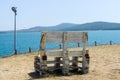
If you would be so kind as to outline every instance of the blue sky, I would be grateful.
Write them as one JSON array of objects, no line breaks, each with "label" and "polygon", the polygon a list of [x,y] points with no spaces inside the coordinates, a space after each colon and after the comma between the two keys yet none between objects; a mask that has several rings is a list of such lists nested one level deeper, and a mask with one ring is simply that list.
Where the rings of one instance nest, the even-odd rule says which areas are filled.
[{"label": "blue sky", "polygon": [[13,20],[14,14],[11,10],[12,5],[13,6],[16,6],[18,11],[17,14],[17,29],[24,29],[36,26],[49,26],[56,25],[62,23],[73,23],[80,24],[89,22],[100,21],[115,22],[120,23],[120,0],[0,0],[0,31],[9,30],[13,30]]}]

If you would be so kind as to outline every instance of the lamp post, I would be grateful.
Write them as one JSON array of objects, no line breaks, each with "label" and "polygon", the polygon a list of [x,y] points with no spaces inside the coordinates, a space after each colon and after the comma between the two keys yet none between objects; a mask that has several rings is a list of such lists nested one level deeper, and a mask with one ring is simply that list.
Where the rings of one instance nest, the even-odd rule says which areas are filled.
[{"label": "lamp post", "polygon": [[16,19],[17,11],[17,7],[13,7],[11,8],[14,13],[15,13],[14,18],[14,54],[17,54],[16,43]]}]

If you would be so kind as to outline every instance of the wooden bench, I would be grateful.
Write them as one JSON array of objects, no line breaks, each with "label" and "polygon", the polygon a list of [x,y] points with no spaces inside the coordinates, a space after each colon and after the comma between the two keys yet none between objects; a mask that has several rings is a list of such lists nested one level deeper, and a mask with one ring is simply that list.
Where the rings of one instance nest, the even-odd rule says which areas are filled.
[{"label": "wooden bench", "polygon": [[[73,70],[76,69],[81,69],[83,73],[88,73],[89,69],[89,61],[88,63],[89,59],[88,59],[89,57],[88,50],[87,46],[88,48],[88,33],[86,32],[42,32],[40,43],[39,58],[41,58],[42,62],[41,64],[45,66],[44,67],[42,71],[50,70],[51,68],[48,68],[47,65],[50,64],[54,64],[53,68],[52,69],[56,70],[57,69],[61,69],[63,74],[65,75],[69,75],[69,72],[72,68]],[[48,50],[48,51],[45,49],[46,45],[46,43],[62,43],[63,45],[62,44],[62,49],[54,50]],[[71,43],[69,42],[77,43],[79,43],[77,42],[82,43],[83,46],[82,47],[75,50],[71,50],[67,47],[68,43]],[[49,57],[54,57],[54,60],[52,61],[48,61],[47,58]],[[79,66],[78,63],[81,63],[82,65],[83,66]],[[82,58],[80,62],[78,59],[80,58]],[[70,57],[72,57],[72,60],[70,60]],[[87,57],[85,56],[87,53]],[[69,64],[72,63],[72,65]],[[61,65],[62,63],[62,67]]]}]

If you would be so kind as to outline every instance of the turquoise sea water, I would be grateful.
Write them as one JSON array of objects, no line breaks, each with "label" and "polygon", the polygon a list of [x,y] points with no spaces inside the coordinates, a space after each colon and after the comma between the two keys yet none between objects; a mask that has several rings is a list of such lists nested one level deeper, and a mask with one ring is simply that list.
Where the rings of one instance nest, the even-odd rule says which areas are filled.
[{"label": "turquoise sea water", "polygon": [[[21,53],[28,52],[28,49],[29,47],[32,48],[32,51],[36,51],[39,50],[39,49],[41,34],[40,32],[18,32],[17,35],[17,47],[18,53]],[[89,46],[90,46],[94,45],[94,41],[98,41],[97,42],[98,45],[103,44],[109,44],[110,39],[113,43],[114,44],[120,44],[120,30],[111,30],[109,31],[85,31],[88,32],[89,37],[88,40]],[[14,46],[13,48],[14,44],[13,45],[14,41],[14,36],[12,32],[10,33],[0,33],[0,57],[3,57],[4,56],[13,54],[14,49],[13,51]],[[48,43],[46,47],[47,49],[58,48],[59,48],[59,45],[61,44],[57,43],[54,45],[50,43]],[[75,47],[79,44],[75,43],[71,43],[67,46],[70,47]]]}]

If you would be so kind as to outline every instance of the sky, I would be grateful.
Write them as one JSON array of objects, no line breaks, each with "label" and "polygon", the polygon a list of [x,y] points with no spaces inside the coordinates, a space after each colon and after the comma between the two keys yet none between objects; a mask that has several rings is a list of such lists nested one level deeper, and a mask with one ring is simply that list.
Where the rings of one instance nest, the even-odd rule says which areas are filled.
[{"label": "sky", "polygon": [[81,24],[90,22],[99,21],[113,22],[120,23],[120,0],[0,0],[0,31],[13,30],[14,28],[14,14],[10,8],[14,6],[17,7],[17,30],[22,29],[26,29],[37,26],[50,26],[57,25],[63,23],[70,23]]}]

